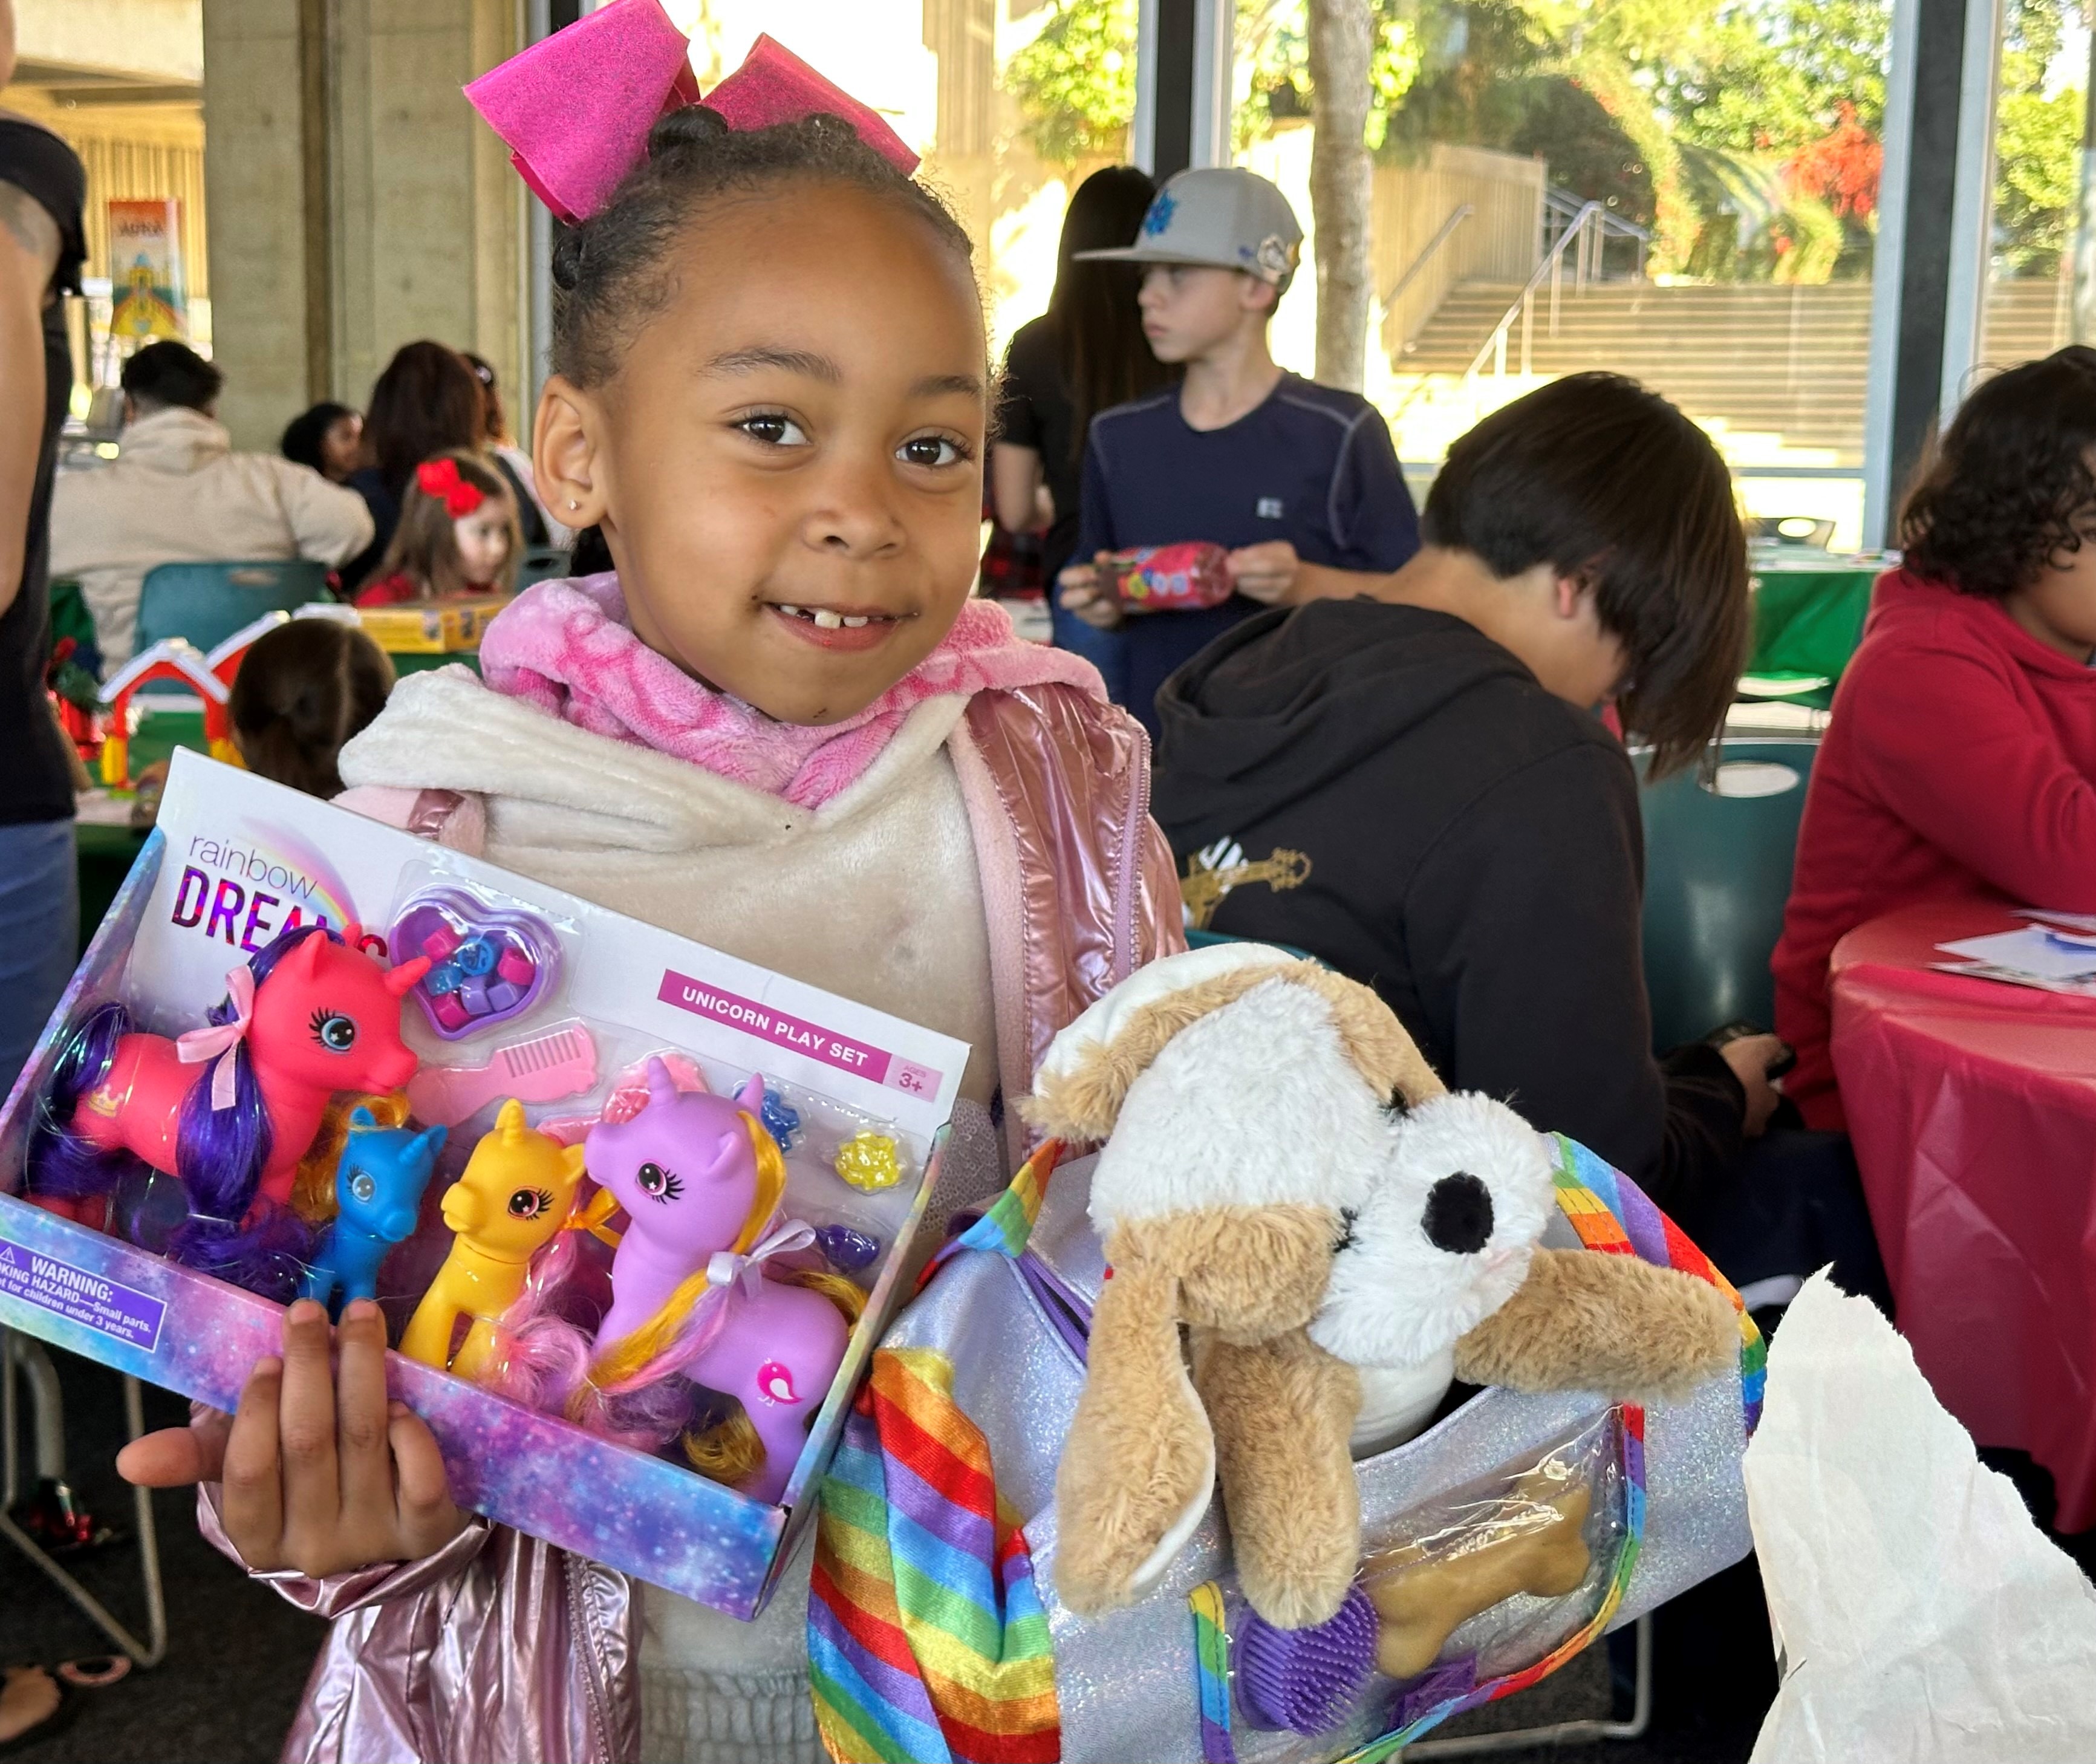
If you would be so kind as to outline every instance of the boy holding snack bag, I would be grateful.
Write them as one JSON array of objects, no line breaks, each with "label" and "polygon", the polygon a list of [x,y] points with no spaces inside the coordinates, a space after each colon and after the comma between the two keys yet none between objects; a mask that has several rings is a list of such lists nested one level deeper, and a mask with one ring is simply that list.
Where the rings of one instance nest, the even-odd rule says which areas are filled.
[{"label": "boy holding snack bag", "polygon": [[[1303,233],[1286,199],[1272,183],[1242,169],[1211,167],[1179,173],[1159,192],[1132,247],[1084,255],[1146,265],[1140,302],[1146,337],[1159,360],[1185,365],[1181,384],[1095,416],[1086,448],[1077,558],[1059,578],[1063,606],[1100,627],[1120,627],[1128,648],[1128,705],[1155,736],[1154,695],[1170,672],[1259,606],[1351,596],[1406,561],[1419,547],[1417,514],[1382,416],[1358,394],[1317,384],[1279,368],[1269,351],[1267,326],[1295,270]],[[1164,547],[1164,557],[1110,556]]]}]

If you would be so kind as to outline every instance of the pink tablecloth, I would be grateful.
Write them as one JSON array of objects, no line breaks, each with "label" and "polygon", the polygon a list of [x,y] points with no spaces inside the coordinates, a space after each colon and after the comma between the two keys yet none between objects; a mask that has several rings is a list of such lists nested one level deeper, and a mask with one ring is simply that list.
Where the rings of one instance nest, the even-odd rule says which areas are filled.
[{"label": "pink tablecloth", "polygon": [[1937,942],[2021,925],[2006,909],[1969,902],[1906,909],[1862,927],[1841,941],[1833,955],[1832,1056],[1903,1332],[1937,1396],[1982,1445],[2022,1447],[2054,1474],[2061,1530],[2096,1526],[2096,1002],[1934,972]]}]

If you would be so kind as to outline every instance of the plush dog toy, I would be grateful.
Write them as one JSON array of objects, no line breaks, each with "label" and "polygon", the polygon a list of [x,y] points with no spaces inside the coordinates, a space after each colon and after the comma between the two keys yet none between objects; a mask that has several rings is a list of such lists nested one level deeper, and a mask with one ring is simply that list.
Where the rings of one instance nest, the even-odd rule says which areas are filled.
[{"label": "plush dog toy", "polygon": [[1454,1377],[1535,1391],[1580,1387],[1637,1401],[1680,1397],[1737,1353],[1736,1320],[1726,1299],[1703,1282],[1633,1259],[1535,1247],[1555,1203],[1541,1136],[1500,1103],[1445,1090],[1390,1010],[1369,989],[1264,946],[1233,943],[1154,963],[1092,1006],[1052,1044],[1026,1111],[1036,1126],[1071,1140],[1103,1142],[1089,1203],[1111,1266],[1092,1323],[1087,1380],[1059,1467],[1057,1589],[1073,1612],[1097,1615],[1152,1588],[1202,1519],[1220,1474],[1240,1583],[1254,1609],[1277,1627],[1299,1628],[1333,1618],[1353,1580],[1360,1553],[1358,1500],[1350,1452],[1368,1384],[1377,1450],[1423,1426]]}]

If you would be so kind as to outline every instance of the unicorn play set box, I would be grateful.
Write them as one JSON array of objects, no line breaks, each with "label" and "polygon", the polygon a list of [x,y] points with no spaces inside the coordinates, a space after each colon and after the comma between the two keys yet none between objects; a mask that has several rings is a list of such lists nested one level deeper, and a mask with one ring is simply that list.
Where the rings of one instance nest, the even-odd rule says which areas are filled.
[{"label": "unicorn play set box", "polygon": [[460,1504],[745,1619],[761,1609],[830,1457],[928,1199],[968,1049],[955,1041],[195,755],[177,755],[157,825],[0,1117],[0,1323],[227,1410],[258,1358],[278,1351],[286,1303],[375,1299],[389,1323],[391,1389],[432,1426]]}]

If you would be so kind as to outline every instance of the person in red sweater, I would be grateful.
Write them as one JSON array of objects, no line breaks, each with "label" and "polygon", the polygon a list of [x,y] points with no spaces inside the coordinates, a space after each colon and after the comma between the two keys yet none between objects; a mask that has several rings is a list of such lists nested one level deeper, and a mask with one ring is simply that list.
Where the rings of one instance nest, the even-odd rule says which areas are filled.
[{"label": "person in red sweater", "polygon": [[1829,1047],[1828,960],[1837,941],[1855,927],[1917,901],[1975,896],[2061,910],[2096,912],[2096,350],[2076,345],[2000,374],[1976,390],[1957,415],[1901,512],[1903,565],[1879,579],[1862,641],[1841,684],[1810,783],[1784,928],[1773,961],[1778,1032],[1798,1053],[1785,1089],[1810,1126],[1839,1129],[1845,1122]]}]

